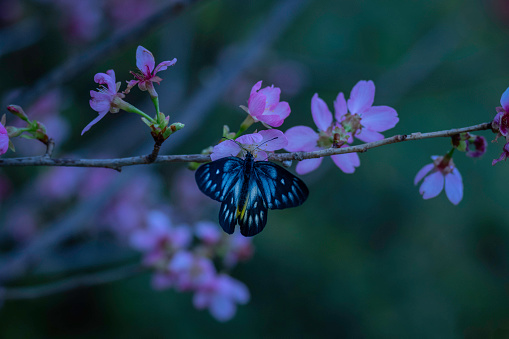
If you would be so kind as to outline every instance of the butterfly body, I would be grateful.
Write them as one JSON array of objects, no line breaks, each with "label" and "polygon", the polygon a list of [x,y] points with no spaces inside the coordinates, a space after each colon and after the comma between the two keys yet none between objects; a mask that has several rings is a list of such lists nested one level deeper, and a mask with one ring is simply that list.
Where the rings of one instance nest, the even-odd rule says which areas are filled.
[{"label": "butterfly body", "polygon": [[266,224],[268,209],[282,209],[301,205],[306,199],[309,193],[308,189],[304,182],[283,168],[273,163],[266,161],[255,161],[252,153],[247,152],[245,159],[234,157],[227,157],[200,166],[196,172],[195,176],[197,184],[201,191],[209,197],[222,203],[219,212],[219,222],[225,233],[233,234],[237,222],[240,226],[241,233],[245,236],[253,236],[262,231]]}]

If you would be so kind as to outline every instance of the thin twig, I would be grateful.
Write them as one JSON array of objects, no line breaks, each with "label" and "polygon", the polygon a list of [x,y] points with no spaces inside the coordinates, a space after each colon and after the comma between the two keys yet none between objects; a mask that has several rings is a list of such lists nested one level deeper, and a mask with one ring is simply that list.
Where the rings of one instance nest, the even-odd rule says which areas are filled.
[{"label": "thin twig", "polygon": [[136,264],[94,273],[69,278],[59,281],[38,286],[14,288],[6,288],[0,289],[0,299],[8,300],[33,299],[71,290],[83,287],[99,285],[121,280],[140,274],[147,270],[138,264]]},{"label": "thin twig", "polygon": [[[54,166],[77,167],[94,167],[109,168],[119,170],[123,167],[153,163],[190,162],[195,162],[202,163],[210,161],[210,156],[201,154],[194,154],[190,155],[174,155],[158,156],[153,162],[150,155],[111,159],[55,159],[44,157],[31,157],[4,159],[0,159],[0,167],[15,166]],[[405,141],[418,140],[441,137],[449,137],[461,133],[491,129],[491,122],[487,122],[482,124],[461,128],[425,133],[418,132],[406,135],[397,135],[377,141],[353,146],[337,148],[330,148],[322,150],[310,152],[302,152],[280,153],[269,155],[268,160],[276,161],[299,160],[317,158],[339,154],[352,153],[356,152],[360,153],[365,152],[369,149],[386,145]]]}]

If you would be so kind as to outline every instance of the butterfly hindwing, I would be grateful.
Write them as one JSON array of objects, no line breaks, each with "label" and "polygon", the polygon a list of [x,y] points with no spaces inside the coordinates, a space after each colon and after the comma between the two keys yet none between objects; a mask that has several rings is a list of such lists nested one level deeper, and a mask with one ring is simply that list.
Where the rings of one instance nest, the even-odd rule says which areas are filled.
[{"label": "butterfly hindwing", "polygon": [[196,171],[195,178],[199,189],[205,194],[216,201],[223,202],[234,187],[237,186],[241,187],[243,180],[243,167],[244,161],[236,157],[226,157],[200,166]]},{"label": "butterfly hindwing", "polygon": [[303,181],[282,167],[273,163],[265,161],[257,161],[254,166],[254,174],[258,186],[265,201],[266,201],[268,209],[282,209],[299,206],[307,199],[309,192],[307,187]]},{"label": "butterfly hindwing", "polygon": [[226,196],[224,200],[221,205],[219,213],[219,223],[223,229],[226,233],[231,234],[234,232],[235,226],[237,223],[237,208],[240,198],[241,190],[243,179],[241,179],[240,182],[237,182]]},{"label": "butterfly hindwing", "polygon": [[267,206],[254,175],[252,175],[246,187],[244,202],[243,206],[239,205],[237,210],[238,220],[240,227],[241,234],[245,236],[254,236],[263,230],[267,222],[267,214],[268,210]]}]

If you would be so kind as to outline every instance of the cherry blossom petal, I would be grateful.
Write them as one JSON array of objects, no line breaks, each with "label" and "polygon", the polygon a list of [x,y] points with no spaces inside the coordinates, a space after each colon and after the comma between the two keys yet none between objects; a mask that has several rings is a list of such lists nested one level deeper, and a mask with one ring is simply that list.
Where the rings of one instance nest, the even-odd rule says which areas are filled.
[{"label": "cherry blossom petal", "polygon": [[109,70],[105,73],[99,73],[95,74],[94,79],[95,82],[101,84],[106,85],[109,93],[115,94],[116,93],[115,74],[114,70]]},{"label": "cherry blossom petal", "polygon": [[384,139],[384,136],[378,132],[372,130],[367,128],[362,128],[361,132],[355,136],[357,138],[365,142],[371,142],[380,140]]},{"label": "cherry blossom petal", "polygon": [[335,101],[334,100],[335,117],[338,122],[341,122],[344,115],[348,114],[347,105],[343,92],[340,92],[337,97]]},{"label": "cherry blossom petal", "polygon": [[394,127],[398,123],[399,119],[396,110],[390,107],[386,106],[374,106],[367,109],[361,116],[362,117],[361,124],[366,127],[374,131],[382,132]]},{"label": "cherry blossom petal", "polygon": [[154,74],[158,73],[159,71],[163,71],[167,69],[169,67],[174,65],[177,61],[177,59],[175,58],[169,61],[164,61],[158,64],[155,69],[154,72]]},{"label": "cherry blossom petal", "polygon": [[357,83],[352,90],[348,101],[348,105],[349,111],[353,114],[358,114],[362,113],[372,106],[374,100],[375,90],[375,86],[372,80],[366,81],[362,80]]},{"label": "cherry blossom petal", "polygon": [[503,94],[502,94],[500,102],[505,111],[509,112],[509,88],[507,88]]},{"label": "cherry blossom petal", "polygon": [[434,165],[433,163],[425,165],[422,169],[418,171],[418,172],[414,180],[414,185],[418,185],[416,184],[421,181],[434,167]]},{"label": "cherry blossom petal", "polygon": [[138,46],[136,53],[136,65],[141,72],[146,76],[151,75],[155,65],[155,60],[153,54],[145,48],[141,46]]},{"label": "cherry blossom petal", "polygon": [[103,118],[108,112],[109,111],[105,111],[103,112],[99,112],[99,115],[93,120],[82,130],[81,135],[82,135],[86,132],[95,124]]},{"label": "cherry blossom petal", "polygon": [[299,162],[296,167],[296,172],[301,175],[306,174],[315,170],[319,167],[323,159],[324,158],[315,158],[313,159],[306,159]]},{"label": "cherry blossom petal", "polygon": [[212,316],[218,321],[223,322],[230,320],[234,316],[236,312],[236,304],[228,298],[222,295],[216,295],[212,297],[211,303],[209,309]]},{"label": "cherry blossom petal", "polygon": [[266,99],[264,95],[256,93],[251,98],[248,105],[249,110],[249,114],[254,117],[257,118],[263,114],[265,110]]},{"label": "cherry blossom petal", "polygon": [[2,154],[6,153],[8,149],[9,141],[8,133],[5,127],[0,123],[0,154]]},{"label": "cherry blossom petal", "polygon": [[284,102],[280,102],[274,107],[273,112],[273,114],[277,115],[283,120],[287,118],[290,115],[291,111],[290,107],[288,103],[283,101]]},{"label": "cherry blossom petal", "polygon": [[311,104],[311,110],[314,122],[320,131],[325,131],[329,128],[331,124],[333,119],[332,114],[324,101],[319,97],[316,92],[312,99]]},{"label": "cherry blossom petal", "polygon": [[445,188],[446,194],[449,200],[455,205],[456,205],[462,200],[463,196],[463,187],[462,178],[457,168],[454,168],[452,172],[447,174],[445,177]]},{"label": "cherry blossom petal", "polygon": [[272,127],[279,127],[283,124],[284,120],[280,116],[276,115],[272,115],[268,114],[268,115],[263,114],[265,115],[260,115],[256,117],[258,120]]},{"label": "cherry blossom petal", "polygon": [[263,138],[263,137],[261,134],[257,133],[251,133],[253,134],[248,134],[241,136],[236,139],[236,141],[242,144],[247,145],[258,144],[262,142]]},{"label": "cherry blossom petal", "polygon": [[423,199],[428,199],[436,197],[442,190],[444,186],[444,177],[441,172],[437,171],[437,172],[431,174],[425,178],[422,184],[419,189],[419,193],[423,196]]},{"label": "cherry blossom petal", "polygon": [[231,156],[235,156],[241,151],[241,147],[238,144],[231,140],[227,140],[222,142],[215,146],[214,145],[213,151],[210,156],[211,156],[211,160],[214,161],[222,158]]},{"label": "cherry blossom petal", "polygon": [[250,99],[251,101],[251,96],[257,92],[259,90],[260,90],[262,83],[262,81],[260,81],[256,83],[252,88],[250,94]]},{"label": "cherry blossom petal", "polygon": [[284,133],[288,141],[288,145],[284,148],[289,152],[304,151],[309,151],[310,149],[315,147],[319,136],[314,130],[309,127],[305,126],[296,126],[289,129]]},{"label": "cherry blossom petal", "polygon": [[288,141],[286,137],[282,131],[274,129],[269,130],[263,130],[258,133],[263,137],[260,143],[260,149],[267,151],[273,151],[281,149],[288,145]]},{"label": "cherry blossom petal", "polygon": [[360,161],[359,157],[357,153],[345,153],[347,154],[342,154],[332,155],[331,157],[335,164],[345,173],[349,174],[354,173],[355,169],[355,168],[360,166]]},{"label": "cherry blossom petal", "polygon": [[272,86],[270,87],[266,87],[260,90],[258,93],[264,95],[266,98],[266,107],[270,108],[272,110],[271,106],[275,105],[279,102],[280,98],[280,94],[281,92],[280,88]]}]

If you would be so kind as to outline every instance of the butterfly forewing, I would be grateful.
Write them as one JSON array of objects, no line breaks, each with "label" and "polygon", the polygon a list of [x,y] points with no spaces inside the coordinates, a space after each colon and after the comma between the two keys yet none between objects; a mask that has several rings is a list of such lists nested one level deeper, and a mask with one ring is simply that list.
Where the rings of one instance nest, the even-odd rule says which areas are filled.
[{"label": "butterfly forewing", "polygon": [[254,175],[250,177],[250,178],[245,195],[245,203],[241,206],[239,205],[237,210],[238,222],[240,226],[241,234],[245,236],[253,236],[262,231],[266,224],[267,220],[267,206]]},{"label": "butterfly forewing", "polygon": [[198,168],[195,174],[195,179],[200,190],[205,194],[216,201],[223,202],[232,189],[236,186],[242,187],[243,177],[243,167],[244,161],[236,157],[227,157],[203,165]]},{"label": "butterfly forewing", "polygon": [[257,184],[269,209],[282,209],[299,206],[307,199],[309,192],[307,187],[304,182],[285,169],[273,163],[265,161],[259,161],[254,164],[254,176],[255,174]]}]

